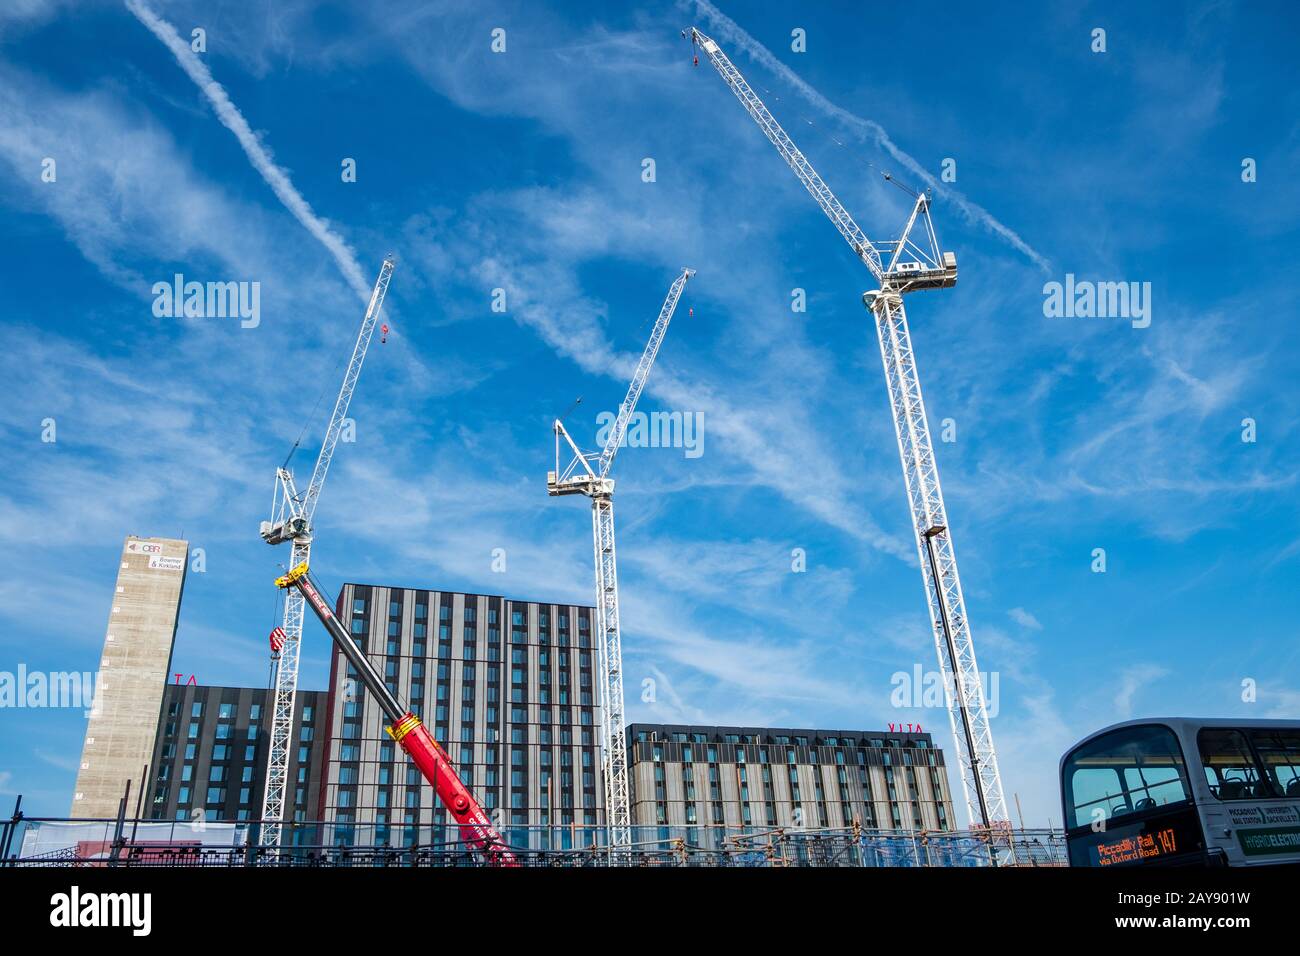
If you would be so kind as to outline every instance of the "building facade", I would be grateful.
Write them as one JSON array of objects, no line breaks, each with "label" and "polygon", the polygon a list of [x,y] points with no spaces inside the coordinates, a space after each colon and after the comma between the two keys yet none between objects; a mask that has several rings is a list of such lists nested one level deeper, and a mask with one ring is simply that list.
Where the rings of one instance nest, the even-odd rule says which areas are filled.
[{"label": "building facade", "polygon": [[[591,607],[530,602],[490,595],[346,584],[335,611],[395,694],[423,719],[499,829],[603,826],[603,787],[598,736],[600,721]],[[327,766],[317,815],[346,840],[348,826],[355,825],[357,841],[399,845],[436,841],[449,819],[431,788],[385,732],[386,718],[344,657],[335,648],[331,665]]]},{"label": "building facade", "polygon": [[867,829],[955,830],[955,820],[942,751],[934,746],[929,733],[631,724],[628,729],[632,819],[638,827],[706,825],[760,828],[780,827],[843,828],[857,823]]},{"label": "building facade", "polygon": [[[161,820],[252,821],[260,818],[273,707],[272,690],[172,683],[166,686],[150,767],[151,785],[143,816]],[[294,746],[290,751],[289,788],[285,798],[288,818],[297,823],[315,820],[324,766],[326,691],[298,691],[295,703]],[[304,834],[311,843],[315,834]]]},{"label": "building facade", "polygon": [[134,794],[150,760],[170,665],[187,566],[188,544],[183,540],[128,536],[124,542],[71,807],[70,816],[80,818],[114,818],[129,781]]}]

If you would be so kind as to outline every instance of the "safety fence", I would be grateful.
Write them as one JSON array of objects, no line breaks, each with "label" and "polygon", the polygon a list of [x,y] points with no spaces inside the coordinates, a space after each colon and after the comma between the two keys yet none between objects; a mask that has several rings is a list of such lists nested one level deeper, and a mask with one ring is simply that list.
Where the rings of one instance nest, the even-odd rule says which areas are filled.
[{"label": "safety fence", "polygon": [[[1064,866],[1066,858],[1062,833],[1048,829],[960,831],[788,828],[757,829],[714,826],[634,827],[631,845],[614,849],[607,845],[603,827],[507,827],[502,833],[519,865],[541,867],[605,866],[792,867],[937,867]],[[16,815],[0,829],[0,866],[171,867],[369,867],[484,866],[487,861],[460,840],[456,827],[406,826],[396,827],[312,822],[285,824],[280,848],[259,846],[257,822],[226,823],[198,821],[30,819]]]}]

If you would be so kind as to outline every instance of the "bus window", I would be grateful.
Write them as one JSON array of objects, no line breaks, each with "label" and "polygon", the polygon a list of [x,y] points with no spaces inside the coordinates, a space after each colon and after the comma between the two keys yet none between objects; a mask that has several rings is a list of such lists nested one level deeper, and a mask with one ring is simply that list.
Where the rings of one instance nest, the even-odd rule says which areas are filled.
[{"label": "bus window", "polygon": [[1268,781],[1272,783],[1277,794],[1289,797],[1300,797],[1300,732],[1281,729],[1255,729],[1250,731],[1251,739],[1263,762]]},{"label": "bus window", "polygon": [[1102,736],[1080,747],[1070,755],[1063,770],[1063,783],[1068,827],[1088,826],[1188,800],[1190,796],[1183,757],[1174,733],[1165,726],[1150,725],[1124,728]]},{"label": "bus window", "polygon": [[1233,729],[1205,729],[1198,731],[1197,740],[1206,780],[1213,795],[1220,800],[1271,798],[1275,795],[1268,783],[1264,780],[1244,735],[1241,731]]}]

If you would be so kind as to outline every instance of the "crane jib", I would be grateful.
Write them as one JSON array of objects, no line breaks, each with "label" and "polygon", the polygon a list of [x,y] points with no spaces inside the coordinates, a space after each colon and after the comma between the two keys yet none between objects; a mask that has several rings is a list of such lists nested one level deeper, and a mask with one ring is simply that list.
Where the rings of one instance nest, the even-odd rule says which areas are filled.
[{"label": "crane jib", "polygon": [[[261,536],[271,545],[291,542],[295,569],[310,560],[314,511],[343,428],[378,316],[381,312],[395,265],[393,256],[385,256],[354,344],[351,354],[318,457],[305,493],[299,494],[287,462],[278,470],[271,519],[262,523]],[[263,792],[261,844],[272,849],[280,844],[293,731],[304,596],[300,592],[291,594],[285,602],[282,629],[286,635],[281,653],[273,652],[275,689],[271,723],[271,738]]]}]

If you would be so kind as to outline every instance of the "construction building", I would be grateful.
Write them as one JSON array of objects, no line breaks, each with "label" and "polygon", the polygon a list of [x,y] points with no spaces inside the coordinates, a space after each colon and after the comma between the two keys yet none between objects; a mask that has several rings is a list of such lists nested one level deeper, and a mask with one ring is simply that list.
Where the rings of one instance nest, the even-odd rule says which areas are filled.
[{"label": "construction building", "polygon": [[[772,828],[847,828],[856,822],[867,830],[956,830],[943,755],[926,733],[633,724],[626,729],[630,747],[634,837],[640,842],[693,825],[756,831]],[[406,845],[439,841],[433,827],[446,824],[412,779],[414,767],[385,740],[379,741],[380,759],[356,762],[355,774],[374,785],[355,784],[357,797],[329,800],[323,783],[331,776],[336,792],[348,792],[351,764],[344,746],[368,747],[364,739],[342,737],[342,721],[333,719],[358,701],[346,686],[333,703],[327,691],[299,691],[293,731],[286,844]],[[258,801],[265,776],[271,690],[171,684],[166,689],[151,770],[151,791],[144,815],[159,820],[253,821],[258,818]],[[485,781],[475,794],[494,809],[514,842],[534,845],[545,828],[582,831],[587,842],[603,842],[598,830],[606,824],[597,786],[590,786],[597,812],[549,813],[539,789],[544,766],[563,765],[564,757],[544,757],[545,747],[498,747],[493,767],[487,766],[488,747],[467,779]],[[506,809],[502,792],[487,788],[486,780],[519,779],[521,792],[530,770],[538,775],[537,804]],[[528,737],[563,739],[564,728],[528,727]],[[415,801],[411,816],[394,814]]]},{"label": "construction building", "polygon": [[69,816],[77,818],[115,817],[129,781],[135,795],[151,758],[171,660],[187,566],[188,543],[181,539],[127,537],[123,547]]},{"label": "construction building", "polygon": [[[150,790],[142,815],[152,819],[186,821],[246,821],[259,819],[268,752],[271,690],[173,683],[167,684],[150,767]],[[290,755],[289,820],[297,824],[316,819],[327,738],[324,732],[327,697],[326,691],[299,690],[295,701],[294,742]],[[302,833],[303,839],[310,843],[315,833]]]},{"label": "construction building", "polygon": [[[346,584],[337,601],[336,614],[363,648],[392,693],[405,700],[444,745],[462,779],[501,828],[594,827],[603,823],[603,791],[598,734],[600,721],[591,607],[530,602],[477,594]],[[326,730],[330,744],[317,818],[334,824],[338,839],[348,840],[346,825],[357,825],[357,838],[369,843],[371,825],[375,843],[403,845],[435,839],[449,820],[432,789],[384,730],[385,716],[336,647],[332,660]]]},{"label": "construction building", "polygon": [[628,730],[633,823],[639,828],[702,825],[759,828],[785,827],[844,828],[857,823],[866,829],[955,830],[953,809],[942,751],[934,746],[929,733],[631,724]]},{"label": "construction building", "polygon": [[[532,845],[567,831],[563,846],[603,841],[598,829],[605,826],[592,608],[455,592],[345,584],[335,613],[393,692],[423,718],[476,798],[514,845]],[[955,822],[943,755],[926,732],[833,730],[633,724],[627,726],[634,839],[651,840],[669,828],[723,826],[734,829],[862,827],[869,830],[955,830]],[[336,646],[332,656],[329,690],[297,692],[286,798],[286,844],[426,845],[455,840],[454,827],[425,779],[385,731],[388,720]],[[265,779],[272,691],[261,689],[166,684],[151,760],[151,784],[144,816],[167,820],[255,821]]]}]

